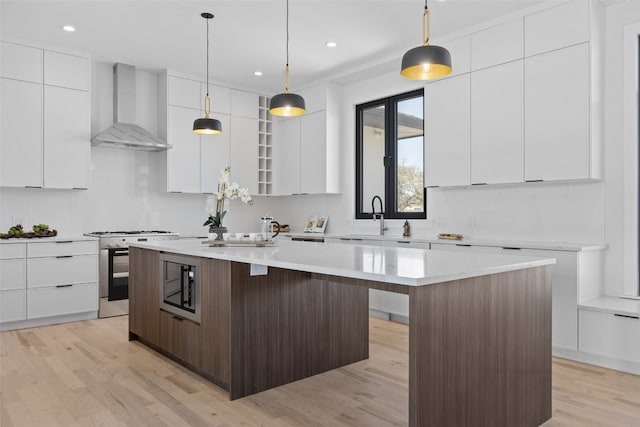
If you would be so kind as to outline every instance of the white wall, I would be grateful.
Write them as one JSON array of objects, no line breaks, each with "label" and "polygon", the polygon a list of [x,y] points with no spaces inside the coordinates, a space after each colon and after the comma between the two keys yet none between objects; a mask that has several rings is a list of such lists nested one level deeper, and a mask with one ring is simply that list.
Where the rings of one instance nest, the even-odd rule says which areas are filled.
[{"label": "white wall", "polygon": [[[635,160],[624,153],[637,152],[637,141],[625,141],[624,136],[625,131],[624,112],[625,81],[624,76],[625,67],[624,34],[626,25],[640,22],[640,1],[627,1],[607,7],[606,22],[605,77],[605,137],[604,151],[605,155],[606,217],[605,223],[606,231],[605,241],[609,244],[605,267],[606,275],[605,289],[607,294],[616,295],[623,293],[625,269],[637,268],[637,257],[635,263],[625,265],[625,238],[631,230],[625,229],[625,206],[625,184],[631,186],[636,192],[634,164]],[[631,293],[632,286],[628,286],[627,293]]]},{"label": "white wall", "polygon": [[[203,195],[195,195],[167,193],[162,153],[146,152],[124,149],[92,147],[89,191],[10,188],[0,188],[0,231],[4,232],[11,226],[14,217],[23,218],[26,228],[37,223],[45,223],[58,230],[59,234],[74,235],[92,231],[146,229],[164,229],[178,232],[184,235],[206,235],[206,227],[201,227],[207,216],[207,207],[213,206],[211,198]],[[92,63],[92,136],[103,130],[113,122],[113,100],[112,63]],[[156,74],[137,69],[137,120],[139,125],[155,134],[158,126],[158,79]],[[257,199],[252,207],[233,200],[229,205],[224,225],[234,230],[247,231],[257,231],[259,227],[258,218],[268,211],[264,199]],[[73,162],[73,154],[69,152],[69,159]]]}]

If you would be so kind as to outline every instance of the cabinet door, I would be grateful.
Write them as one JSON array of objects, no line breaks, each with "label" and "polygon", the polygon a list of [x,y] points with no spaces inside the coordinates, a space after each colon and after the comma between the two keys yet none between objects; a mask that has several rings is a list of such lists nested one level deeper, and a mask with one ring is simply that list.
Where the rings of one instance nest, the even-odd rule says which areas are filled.
[{"label": "cabinet door", "polygon": [[221,171],[230,165],[230,116],[223,114],[216,114],[214,117],[222,122],[223,130],[222,134],[212,135],[204,135],[200,137],[201,153],[201,193],[212,193],[217,192],[217,186]]},{"label": "cabinet door", "polygon": [[578,256],[576,252],[571,252],[525,249],[511,249],[505,248],[502,253],[541,258],[556,258],[556,263],[552,269],[552,342],[554,346],[577,351],[578,337],[578,319],[577,302],[578,280]]},{"label": "cabinet door", "polygon": [[276,133],[274,139],[273,155],[274,169],[273,173],[274,183],[274,193],[279,195],[298,194],[301,192],[300,184],[301,164],[301,144],[300,140],[301,136],[301,122],[300,118],[290,118],[277,121],[275,128]]},{"label": "cabinet door", "polygon": [[50,86],[44,86],[44,186],[48,188],[88,188],[91,141],[91,109],[90,93],[82,91]]},{"label": "cabinet door", "polygon": [[461,186],[470,184],[470,75],[462,75],[451,78],[433,82],[425,85],[425,186]]},{"label": "cabinet door", "polygon": [[1,185],[23,187],[28,186],[39,187],[43,186],[43,132],[42,119],[43,109],[42,86],[38,84],[6,79],[2,78],[0,82],[1,123],[0,130],[0,171]]},{"label": "cabinet door", "polygon": [[200,110],[204,108],[204,95],[201,97],[200,87],[200,83],[201,82],[172,76],[168,76],[168,104],[170,105]]},{"label": "cabinet door", "polygon": [[258,119],[259,96],[254,93],[231,89],[231,115],[234,116]]},{"label": "cabinet door", "polygon": [[[250,118],[231,116],[231,140],[230,155],[231,177],[232,182],[237,182],[241,188],[248,188],[250,194],[254,195],[258,193],[258,120]],[[256,99],[255,109],[257,115],[257,101]]]},{"label": "cabinet door", "polygon": [[194,366],[201,366],[201,352],[200,325],[184,319],[170,313],[164,311],[160,311],[160,347],[179,359]]},{"label": "cabinet door", "polygon": [[525,17],[525,56],[531,56],[584,42],[589,40],[589,1],[574,0],[530,15]]},{"label": "cabinet door", "polygon": [[26,289],[26,259],[11,259],[9,260],[0,260],[0,291]]},{"label": "cabinet door", "polygon": [[474,72],[471,78],[471,183],[509,183],[522,182],[524,178],[524,62],[520,60]]},{"label": "cabinet door", "polygon": [[200,193],[201,172],[200,167],[200,136],[192,131],[194,120],[199,117],[200,112],[196,110],[173,106],[168,106],[167,142],[174,147],[167,151],[167,192]]},{"label": "cabinet door", "polygon": [[[225,87],[209,84],[209,94],[211,101],[211,110],[213,113],[230,114],[231,108],[231,90]],[[202,104],[207,92],[207,87],[206,83],[201,83],[200,91],[201,91],[201,109],[203,105]],[[217,114],[213,114],[214,118],[218,118]],[[223,132],[224,130],[224,122],[223,124]]]},{"label": "cabinet door", "polygon": [[26,290],[15,290],[13,291],[6,291],[0,292],[0,322],[18,321],[26,319]]},{"label": "cabinet door", "polygon": [[91,77],[90,62],[87,58],[59,53],[44,50],[44,84],[62,87],[84,91],[90,91],[91,87]]},{"label": "cabinet door", "polygon": [[327,162],[326,147],[327,149],[326,134],[327,123],[325,110],[302,116],[301,121],[300,156],[300,192],[303,193],[317,194],[326,193],[327,189]]},{"label": "cabinet door", "polygon": [[42,83],[43,79],[43,50],[8,42],[0,41],[0,57],[3,59],[0,62],[0,77],[4,77],[8,78],[36,83]]},{"label": "cabinet door", "polygon": [[583,44],[525,59],[525,180],[560,180],[590,178],[590,126],[589,117],[590,101],[589,44]]},{"label": "cabinet door", "polygon": [[471,66],[473,71],[492,66],[523,58],[524,54],[524,49],[523,18],[519,18],[475,33],[471,35]]}]

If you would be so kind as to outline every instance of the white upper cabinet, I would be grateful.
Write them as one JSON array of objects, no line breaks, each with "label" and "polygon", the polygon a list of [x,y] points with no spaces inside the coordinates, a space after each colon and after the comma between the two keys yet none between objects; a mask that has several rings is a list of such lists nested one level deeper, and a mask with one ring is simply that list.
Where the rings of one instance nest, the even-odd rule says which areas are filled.
[{"label": "white upper cabinet", "polygon": [[89,92],[91,88],[91,75],[90,62],[88,58],[59,53],[45,50],[44,53],[44,85],[57,86]]},{"label": "white upper cabinet", "polygon": [[3,58],[0,62],[0,76],[2,77],[36,83],[43,83],[43,50],[36,48],[8,42],[0,41],[0,58]]},{"label": "white upper cabinet", "polygon": [[[231,111],[231,89],[225,87],[209,84],[208,89],[211,102],[211,111],[214,113],[220,113],[229,115]],[[200,109],[204,109],[204,100],[207,93],[207,83],[201,83]],[[223,124],[223,130],[224,128],[224,122]]]},{"label": "white upper cabinet", "polygon": [[73,189],[87,189],[90,160],[90,135],[91,117],[90,86],[90,59],[86,57],[60,53],[2,41],[2,75],[0,79],[1,117],[0,161],[2,168],[0,175],[0,185],[4,186]]},{"label": "white upper cabinet", "polygon": [[231,107],[231,116],[244,117],[258,120],[258,115],[259,95],[254,93],[233,89],[230,90]]},{"label": "white upper cabinet", "polygon": [[183,107],[169,106],[167,114],[167,142],[173,146],[166,152],[167,160],[167,191],[172,192],[201,193],[201,169],[200,136],[192,131],[194,119],[200,116],[199,111]]},{"label": "white upper cabinet", "polygon": [[169,105],[201,110],[204,108],[204,99],[201,95],[201,83],[198,81],[172,76],[168,76],[167,86],[168,84],[168,97],[167,101]]},{"label": "white upper cabinet", "polygon": [[334,84],[321,84],[305,89],[299,93],[305,98],[306,114],[300,117],[278,119],[274,124],[273,165],[274,195],[339,193],[340,167],[339,149],[340,133],[340,112],[341,88]]},{"label": "white upper cabinet", "polygon": [[519,18],[473,34],[471,36],[471,67],[472,71],[481,69],[523,58],[524,54],[524,49],[523,18]]},{"label": "white upper cabinet", "polygon": [[49,188],[63,188],[88,189],[90,156],[91,118],[91,101],[89,92],[52,86],[44,86],[44,187]]},{"label": "white upper cabinet", "polygon": [[230,165],[230,156],[231,124],[230,116],[225,114],[218,114],[214,117],[223,123],[223,133],[215,135],[204,135],[200,137],[200,148],[201,160],[200,164],[201,178],[201,193],[214,193],[218,191],[217,185],[222,170]]},{"label": "white upper cabinet", "polygon": [[425,84],[425,101],[425,187],[450,186],[462,186],[470,184],[470,131],[471,127],[470,108],[470,75],[466,74]]},{"label": "white upper cabinet", "polygon": [[[232,182],[237,182],[241,187],[249,189],[249,194],[254,195],[258,194],[258,120],[245,117],[231,116],[230,122],[230,155],[231,177]],[[254,106],[255,110],[258,111],[257,94]]]},{"label": "white upper cabinet", "polygon": [[523,59],[472,73],[471,80],[471,178],[472,184],[515,183],[524,181],[524,66]]},{"label": "white upper cabinet", "polygon": [[530,56],[581,43],[590,40],[590,29],[589,25],[590,19],[590,1],[575,0],[525,17],[525,55]]},{"label": "white upper cabinet", "polygon": [[301,118],[299,117],[277,119],[275,123],[276,142],[273,148],[273,153],[275,165],[274,176],[274,192],[281,195],[292,194],[299,194],[301,191],[300,183],[301,163],[300,150],[301,152]]},{"label": "white upper cabinet", "polygon": [[590,135],[590,82],[589,43],[579,45],[543,54],[526,59],[525,88],[525,177],[526,181],[545,180],[563,180],[582,179],[592,177],[592,164],[593,158]]},{"label": "white upper cabinet", "polygon": [[452,70],[450,74],[444,77],[446,78],[470,72],[471,66],[471,40],[470,36],[464,36],[447,42],[442,44],[450,53],[452,62]]},{"label": "white upper cabinet", "polygon": [[29,187],[41,187],[43,183],[43,94],[42,85],[23,81],[1,78],[0,83],[0,120],[2,124],[0,128],[0,185],[4,186]]}]

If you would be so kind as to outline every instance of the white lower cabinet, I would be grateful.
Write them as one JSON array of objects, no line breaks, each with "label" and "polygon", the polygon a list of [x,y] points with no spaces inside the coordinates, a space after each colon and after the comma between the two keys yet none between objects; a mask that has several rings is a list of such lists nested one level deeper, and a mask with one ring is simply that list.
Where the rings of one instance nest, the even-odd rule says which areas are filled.
[{"label": "white lower cabinet", "polygon": [[639,363],[640,363],[640,319],[636,316],[587,310],[580,309],[579,314],[580,327],[579,340],[579,351]]},{"label": "white lower cabinet", "polygon": [[12,291],[6,291],[0,292],[0,323],[6,322],[21,321],[26,319],[26,290],[14,290]]},{"label": "white lower cabinet", "polygon": [[[46,324],[49,318],[54,322],[84,319],[97,316],[98,304],[98,240],[72,240],[52,239],[48,240],[31,241],[27,243],[0,243],[0,329],[5,330]],[[37,323],[32,322],[37,319]]]},{"label": "white lower cabinet", "polygon": [[86,283],[84,284],[60,285],[42,288],[29,289],[27,297],[28,301],[28,310],[27,314],[29,319],[71,314],[98,310],[98,290],[97,283]]},{"label": "white lower cabinet", "polygon": [[462,252],[468,252],[489,253],[498,254],[502,253],[502,248],[500,247],[463,244],[431,243],[431,249],[436,250],[442,250]]}]

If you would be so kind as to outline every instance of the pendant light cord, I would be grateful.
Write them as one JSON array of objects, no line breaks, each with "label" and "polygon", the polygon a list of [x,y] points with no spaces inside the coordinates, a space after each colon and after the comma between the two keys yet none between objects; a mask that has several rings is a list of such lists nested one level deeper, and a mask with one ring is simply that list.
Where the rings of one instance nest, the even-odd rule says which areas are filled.
[{"label": "pendant light cord", "polygon": [[289,93],[289,0],[286,0],[286,58],[285,81],[285,93]]},{"label": "pendant light cord", "polygon": [[206,55],[207,61],[206,69],[207,77],[206,75],[207,87],[207,91],[206,95],[208,98],[209,94],[209,19],[207,19],[207,44],[206,42],[207,47],[207,51]]},{"label": "pendant light cord", "polygon": [[426,46],[429,44],[430,34],[430,14],[428,9],[427,0],[425,0],[425,4],[423,16],[423,45]]}]

